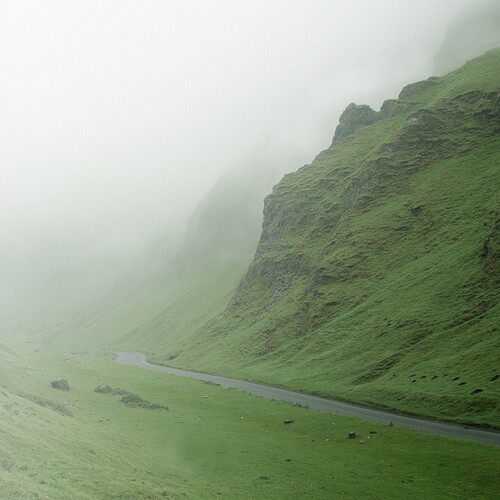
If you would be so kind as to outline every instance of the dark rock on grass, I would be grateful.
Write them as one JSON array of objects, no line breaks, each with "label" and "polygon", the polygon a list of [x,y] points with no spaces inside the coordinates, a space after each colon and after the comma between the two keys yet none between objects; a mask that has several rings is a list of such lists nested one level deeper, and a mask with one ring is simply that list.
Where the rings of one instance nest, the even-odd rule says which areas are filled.
[{"label": "dark rock on grass", "polygon": [[466,382],[462,382],[458,385],[461,386],[466,385]]},{"label": "dark rock on grass", "polygon": [[293,420],[284,420],[283,423],[286,424],[290,424],[296,422]]},{"label": "dark rock on grass", "polygon": [[67,391],[71,390],[70,389],[68,381],[65,379],[61,379],[53,378],[51,382],[51,387],[57,389]]},{"label": "dark rock on grass", "polygon": [[500,376],[500,375],[496,375],[494,376],[489,380],[492,382],[497,380]]},{"label": "dark rock on grass", "polygon": [[356,432],[349,432],[348,438],[351,439],[357,438],[356,437]]},{"label": "dark rock on grass", "polygon": [[483,392],[483,389],[477,388],[479,389],[476,389],[470,393],[471,395]]},{"label": "dark rock on grass", "polygon": [[101,384],[97,387],[96,387],[94,391],[98,393],[112,393],[113,391],[113,389],[106,383],[102,383],[104,384]]},{"label": "dark rock on grass", "polygon": [[159,409],[164,410],[168,410],[169,408],[165,406],[156,404],[145,400],[138,395],[133,393],[128,392],[123,395],[119,401],[129,406],[135,407],[139,407],[154,410]]}]

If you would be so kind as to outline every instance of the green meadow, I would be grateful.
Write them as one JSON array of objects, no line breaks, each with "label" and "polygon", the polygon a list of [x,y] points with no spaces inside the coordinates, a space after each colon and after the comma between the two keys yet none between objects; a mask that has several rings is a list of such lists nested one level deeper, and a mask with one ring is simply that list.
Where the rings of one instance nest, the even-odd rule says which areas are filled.
[{"label": "green meadow", "polygon": [[[352,418],[324,414],[286,403],[267,400],[214,385],[114,363],[112,352],[64,352],[44,346],[30,345],[10,351],[3,347],[0,395],[0,499],[169,499],[223,498],[240,499],[383,498],[390,499],[437,498],[492,499],[500,489],[499,467],[500,450],[496,447],[463,440],[431,436],[386,425],[378,425]],[[122,403],[120,394],[99,394],[93,390],[103,382],[139,396],[142,401],[168,407],[156,410]],[[70,386],[69,392],[53,389],[50,382],[53,377],[66,378]],[[348,439],[349,432],[356,432],[356,439]]]}]

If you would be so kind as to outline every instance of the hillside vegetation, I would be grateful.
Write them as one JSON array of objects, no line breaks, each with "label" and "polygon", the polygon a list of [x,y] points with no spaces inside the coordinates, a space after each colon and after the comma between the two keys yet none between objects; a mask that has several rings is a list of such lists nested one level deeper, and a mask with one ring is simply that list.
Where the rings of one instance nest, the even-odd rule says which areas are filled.
[{"label": "hillside vegetation", "polygon": [[[263,499],[359,498],[360,490],[381,498],[493,498],[499,487],[498,468],[500,448],[470,441],[427,435],[405,429],[311,411],[285,402],[272,401],[198,381],[112,363],[112,354],[100,352],[64,352],[38,345],[12,350],[0,344],[0,478],[2,499],[76,500],[115,499],[206,499],[210,498]],[[64,377],[69,383],[69,391],[51,388],[51,377]],[[116,390],[107,394],[94,391],[104,381]],[[357,432],[358,439],[347,438],[350,431]],[[292,425],[284,425],[283,420],[295,420]]]},{"label": "hillside vegetation", "polygon": [[499,409],[500,382],[498,362],[500,311],[498,300],[499,283],[500,181],[498,156],[500,149],[500,50],[494,50],[442,78],[433,78],[404,87],[398,99],[388,100],[377,113],[367,106],[349,105],[341,117],[331,146],[305,167],[285,176],[265,201],[263,228],[255,257],[224,311],[213,310],[215,317],[187,339],[179,338],[177,331],[137,331],[137,339],[151,339],[142,346],[156,362],[229,374],[402,411],[493,426],[500,426]]}]

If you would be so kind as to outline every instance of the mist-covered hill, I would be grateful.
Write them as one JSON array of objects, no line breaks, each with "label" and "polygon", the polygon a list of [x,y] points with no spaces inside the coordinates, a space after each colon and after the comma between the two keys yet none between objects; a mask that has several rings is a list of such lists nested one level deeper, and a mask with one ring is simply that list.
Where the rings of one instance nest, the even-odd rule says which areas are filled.
[{"label": "mist-covered hill", "polygon": [[1,325],[14,337],[64,345],[72,349],[93,347],[143,351],[157,362],[244,377],[368,404],[409,412],[488,425],[498,425],[499,382],[497,371],[499,308],[498,240],[500,223],[499,172],[498,163],[500,119],[500,50],[494,50],[442,78],[435,77],[404,87],[398,99],[387,100],[378,113],[364,105],[349,104],[342,115],[331,145],[310,164],[283,178],[265,200],[262,228],[262,201],[274,181],[275,170],[264,165],[248,174],[226,176],[207,194],[191,217],[180,249],[172,259],[172,245],[161,242],[124,267],[101,262],[99,267],[81,264],[76,275],[64,271],[63,288],[52,282],[38,305],[23,312],[7,305],[12,321]]},{"label": "mist-covered hill", "polygon": [[[200,202],[189,219],[181,244],[169,236],[155,242],[123,263],[105,256],[96,256],[96,260],[58,260],[56,254],[50,257],[56,264],[52,273],[45,263],[44,276],[36,277],[32,268],[20,269],[12,268],[10,282],[18,284],[19,290],[10,289],[9,296],[0,300],[1,315],[0,326],[5,337],[23,340],[64,345],[71,349],[88,347],[113,348],[117,346],[135,348],[147,347],[161,350],[167,339],[169,347],[192,334],[215,314],[223,310],[254,255],[261,228],[263,199],[277,179],[276,165],[265,168],[257,168],[229,172],[219,180]],[[41,249],[41,255],[50,253]]]},{"label": "mist-covered hill", "polygon": [[499,343],[499,280],[500,182],[498,156],[500,149],[500,50],[494,50],[442,78],[432,78],[404,87],[398,99],[386,101],[379,112],[350,103],[341,117],[331,147],[319,154],[312,163],[284,177],[265,201],[263,229],[254,260],[225,309],[187,341],[168,345],[173,336],[156,331],[157,344],[146,347],[156,360],[185,367],[222,372],[404,411],[498,425],[500,388],[496,380]]}]

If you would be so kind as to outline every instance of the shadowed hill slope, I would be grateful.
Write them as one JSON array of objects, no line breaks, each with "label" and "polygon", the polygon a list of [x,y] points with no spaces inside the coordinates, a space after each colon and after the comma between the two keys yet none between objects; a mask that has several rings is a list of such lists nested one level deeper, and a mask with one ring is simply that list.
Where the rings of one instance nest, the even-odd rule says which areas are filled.
[{"label": "shadowed hill slope", "polygon": [[[162,344],[166,333],[172,334],[169,338],[169,346],[179,338],[186,338],[224,308],[246,270],[254,254],[261,228],[263,199],[275,179],[276,173],[270,169],[266,172],[255,170],[229,173],[220,179],[200,203],[188,222],[183,245],[174,257],[169,256],[165,243],[144,253],[140,262],[134,262],[120,274],[104,273],[98,288],[90,278],[99,273],[94,270],[92,276],[78,275],[71,282],[78,282],[80,286],[53,287],[43,295],[44,302],[35,313],[26,314],[4,330],[15,332],[17,338],[60,344],[72,349],[92,347],[151,348]],[[66,281],[71,281],[72,273],[71,268],[65,272]]]},{"label": "shadowed hill slope", "polygon": [[256,255],[225,311],[198,331],[191,340],[151,349],[154,360],[180,366],[241,376],[365,403],[445,418],[499,425],[500,380],[496,380],[500,316],[498,300],[499,283],[500,185],[498,156],[500,149],[500,51],[496,49],[442,78],[433,78],[404,87],[398,99],[386,101],[379,112],[351,103],[342,116],[331,147],[320,154],[312,163],[285,177],[265,200],[263,228]]},{"label": "shadowed hill slope", "polygon": [[183,246],[177,256],[168,266],[167,274],[162,277],[166,292],[165,301],[155,314],[138,324],[119,339],[120,347],[155,349],[158,353],[175,347],[178,342],[184,342],[216,314],[222,312],[250,263],[258,241],[262,219],[262,201],[274,175],[273,172],[229,175],[219,181],[200,204],[189,220]]}]

